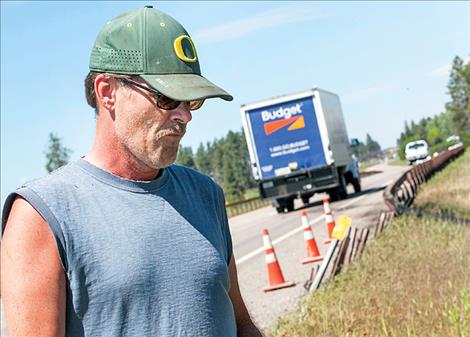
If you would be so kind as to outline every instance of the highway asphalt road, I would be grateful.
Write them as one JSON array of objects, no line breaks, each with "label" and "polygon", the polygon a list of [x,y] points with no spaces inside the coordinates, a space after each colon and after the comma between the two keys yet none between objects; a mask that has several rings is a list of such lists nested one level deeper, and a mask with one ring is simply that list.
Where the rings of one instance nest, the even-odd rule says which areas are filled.
[{"label": "highway asphalt road", "polygon": [[[322,198],[327,194],[317,194],[310,199],[310,204],[303,206],[300,200],[296,205],[296,210],[289,213],[277,214],[274,208],[266,207],[231,218],[229,222],[233,240],[234,254],[237,264],[240,286],[243,297],[252,317],[260,328],[266,331],[272,328],[278,317],[294,308],[299,299],[307,293],[303,286],[304,282],[308,279],[312,268],[316,263],[302,265],[299,261],[305,257],[305,246],[301,224],[301,210],[306,210],[319,248],[322,255],[326,254],[327,246],[323,242],[327,234],[323,211]],[[391,166],[380,164],[368,169],[381,172],[362,178],[362,193],[353,194],[352,186],[348,186],[349,198],[330,204],[336,218],[342,214],[349,216],[352,220],[352,226],[360,228],[368,227],[374,228],[381,210],[387,210],[382,197],[383,189],[400,175],[408,167],[400,166]],[[262,244],[262,232],[264,228],[268,229],[282,270],[286,281],[295,281],[297,286],[282,289],[267,293],[262,292],[267,283],[267,271]]]}]

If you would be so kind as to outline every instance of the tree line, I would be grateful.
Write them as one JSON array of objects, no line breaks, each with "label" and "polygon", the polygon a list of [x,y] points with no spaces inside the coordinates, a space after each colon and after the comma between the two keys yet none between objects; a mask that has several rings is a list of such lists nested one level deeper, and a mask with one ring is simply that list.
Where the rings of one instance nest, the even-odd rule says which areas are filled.
[{"label": "tree line", "polygon": [[379,143],[373,139],[369,133],[367,133],[365,143],[358,140],[358,144],[352,147],[352,151],[359,161],[365,161],[374,158],[379,157],[383,157],[382,149]]},{"label": "tree line", "polygon": [[460,57],[456,56],[453,61],[448,83],[447,87],[451,100],[445,104],[445,110],[439,114],[433,117],[422,118],[418,123],[405,121],[404,130],[397,140],[398,150],[398,154],[401,159],[405,159],[405,148],[406,144],[413,141],[422,139],[426,140],[430,148],[430,153],[438,152],[446,148],[451,144],[446,140],[453,135],[458,135],[465,145],[470,145],[470,62],[465,63]]},{"label": "tree line", "polygon": [[240,200],[248,189],[256,187],[256,183],[252,176],[249,155],[245,138],[244,131],[242,130],[237,132],[229,131],[226,136],[219,139],[215,139],[211,142],[201,143],[200,144],[194,154],[191,146],[180,146],[177,158],[176,163],[192,168],[209,175],[223,188],[228,202]]}]

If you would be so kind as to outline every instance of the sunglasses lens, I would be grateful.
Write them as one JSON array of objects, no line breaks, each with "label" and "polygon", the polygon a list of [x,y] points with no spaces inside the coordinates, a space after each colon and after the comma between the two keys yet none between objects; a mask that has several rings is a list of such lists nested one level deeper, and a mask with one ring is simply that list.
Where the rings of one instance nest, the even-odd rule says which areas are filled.
[{"label": "sunglasses lens", "polygon": [[[157,100],[157,105],[161,108],[167,110],[172,110],[177,108],[181,103],[181,101],[174,100],[166,96],[162,95],[160,95]],[[189,103],[190,110],[196,110],[200,108],[203,104],[205,100],[193,100],[195,101],[191,101],[187,102]]]},{"label": "sunglasses lens", "polygon": [[190,103],[190,110],[195,110],[199,109],[203,104],[204,102],[203,98],[202,100],[198,100],[192,101]]},{"label": "sunglasses lens", "polygon": [[[181,103],[181,101],[175,100],[164,95],[153,89],[148,88],[140,84],[125,78],[119,79],[124,83],[130,84],[151,92],[156,96],[157,102],[157,106],[162,109],[168,110],[172,110],[177,108]],[[188,102],[190,110],[196,110],[200,108],[204,103],[204,99],[200,100],[196,100]]]},{"label": "sunglasses lens", "polygon": [[157,105],[161,108],[167,110],[171,110],[175,109],[179,106],[180,102],[172,99],[166,96],[162,95],[158,97],[157,101]]}]

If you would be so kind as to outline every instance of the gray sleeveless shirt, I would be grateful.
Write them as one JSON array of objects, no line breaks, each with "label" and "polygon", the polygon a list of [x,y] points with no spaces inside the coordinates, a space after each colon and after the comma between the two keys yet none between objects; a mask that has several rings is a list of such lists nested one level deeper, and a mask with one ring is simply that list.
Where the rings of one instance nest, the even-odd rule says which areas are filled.
[{"label": "gray sleeveless shirt", "polygon": [[3,228],[16,195],[22,196],[38,211],[47,222],[55,238],[67,281],[66,336],[145,336],[172,337],[179,336],[236,337],[236,326],[232,304],[228,295],[229,287],[228,264],[232,254],[232,244],[225,209],[223,191],[209,177],[190,169],[176,165],[165,168],[158,178],[149,182],[126,180],[99,169],[83,159],[79,159],[40,179],[27,183],[7,198],[3,212]]}]

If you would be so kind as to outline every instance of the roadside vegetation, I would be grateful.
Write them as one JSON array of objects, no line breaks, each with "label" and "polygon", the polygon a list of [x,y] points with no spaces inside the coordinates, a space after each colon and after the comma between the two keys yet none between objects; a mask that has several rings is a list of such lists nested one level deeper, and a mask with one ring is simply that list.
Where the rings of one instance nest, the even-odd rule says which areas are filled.
[{"label": "roadside vegetation", "polygon": [[398,147],[398,155],[400,159],[405,160],[405,147],[407,143],[421,139],[426,140],[429,146],[429,153],[432,154],[446,149],[451,145],[455,144],[456,140],[451,140],[449,137],[456,135],[460,137],[461,141],[466,145],[470,145],[470,62],[466,62],[460,57],[456,56],[453,61],[447,87],[451,100],[446,104],[443,112],[433,117],[423,118],[417,123],[411,120],[411,123],[405,122],[404,130],[397,141]]},{"label": "roadside vegetation", "polygon": [[388,165],[397,166],[405,166],[409,164],[408,161],[398,158],[396,159],[390,160],[388,161]]},{"label": "roadside vegetation", "polygon": [[383,158],[375,158],[365,161],[360,161],[359,164],[359,172],[362,173],[366,171],[367,171],[367,169],[373,166],[383,162]]},{"label": "roadside vegetation", "polygon": [[[305,297],[295,311],[280,320],[271,333],[270,337],[323,336],[360,337],[364,336],[385,337],[425,337],[441,336],[470,337],[470,227],[436,220],[432,218],[407,215],[393,220],[380,237],[369,242],[362,257],[318,291]],[[455,215],[468,217],[470,185],[470,150],[421,187],[416,205],[433,211],[453,208]]]},{"label": "roadside vegetation", "polygon": [[415,202],[415,206],[434,212],[438,212],[465,218],[470,219],[470,150],[467,149],[463,155],[453,162],[448,165],[445,170],[437,173],[431,180],[424,184],[419,192]]}]

